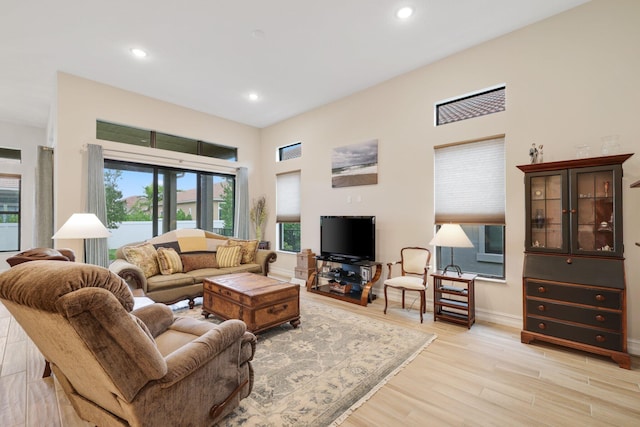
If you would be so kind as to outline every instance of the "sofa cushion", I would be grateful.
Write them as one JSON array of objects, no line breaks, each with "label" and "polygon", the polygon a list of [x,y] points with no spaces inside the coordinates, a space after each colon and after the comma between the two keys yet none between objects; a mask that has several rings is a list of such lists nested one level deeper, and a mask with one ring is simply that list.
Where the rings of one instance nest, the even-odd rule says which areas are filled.
[{"label": "sofa cushion", "polygon": [[249,240],[231,239],[229,241],[229,245],[238,245],[241,247],[242,255],[241,264],[251,263],[254,262],[256,253],[258,248],[258,240]]},{"label": "sofa cushion", "polygon": [[157,250],[158,261],[161,274],[166,275],[183,271],[183,265],[179,254],[172,248],[159,247]]},{"label": "sofa cushion", "polygon": [[262,273],[262,268],[260,264],[251,263],[249,264],[241,264],[236,267],[218,268],[207,268],[195,270],[185,273],[194,278],[194,283],[199,283],[203,281],[203,279],[221,275],[244,272],[250,272],[260,274]]},{"label": "sofa cushion", "polygon": [[209,268],[217,268],[218,264],[216,258],[216,253],[212,252],[202,252],[198,253],[192,253],[180,254],[180,258],[182,263],[182,272],[187,272],[198,269]]},{"label": "sofa cushion", "polygon": [[232,246],[219,246],[218,249],[216,258],[217,258],[218,265],[220,268],[235,267],[239,266],[241,262],[242,256],[242,251],[240,245],[234,245]]},{"label": "sofa cushion", "polygon": [[195,283],[193,277],[187,274],[183,273],[176,273],[169,275],[158,275],[148,278],[147,283],[147,293],[163,289],[185,286],[191,285]]},{"label": "sofa cushion", "polygon": [[143,271],[144,275],[148,278],[152,276],[160,274],[160,271],[158,263],[157,251],[153,245],[149,243],[144,243],[136,246],[127,246],[123,248],[123,251],[125,258],[128,262],[137,266]]}]

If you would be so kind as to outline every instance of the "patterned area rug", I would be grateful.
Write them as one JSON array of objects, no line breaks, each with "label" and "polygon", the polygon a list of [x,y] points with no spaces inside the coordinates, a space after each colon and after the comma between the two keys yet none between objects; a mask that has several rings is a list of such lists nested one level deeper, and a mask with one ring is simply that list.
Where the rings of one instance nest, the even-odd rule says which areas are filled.
[{"label": "patterned area rug", "polygon": [[[327,305],[321,305],[311,301],[302,301],[301,306],[301,325],[295,330],[288,324],[271,329],[260,334],[253,365],[255,372],[255,383],[251,395],[242,401],[240,407],[222,421],[219,426],[322,426],[339,425],[351,412],[365,401],[437,337],[434,335],[379,321]],[[199,306],[192,310],[182,309],[175,311],[176,315],[195,317],[204,320]],[[208,320],[219,324],[219,320],[212,316]]]}]

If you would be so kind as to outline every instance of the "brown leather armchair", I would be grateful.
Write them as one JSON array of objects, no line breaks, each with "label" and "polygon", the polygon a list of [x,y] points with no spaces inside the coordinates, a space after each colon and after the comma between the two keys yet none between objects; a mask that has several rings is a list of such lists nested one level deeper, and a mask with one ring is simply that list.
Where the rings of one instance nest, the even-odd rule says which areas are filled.
[{"label": "brown leather armchair", "polygon": [[153,304],[131,312],[135,300],[124,280],[102,267],[78,263],[50,261],[20,264],[0,274],[0,299],[50,363],[55,376],[80,417],[99,426],[126,425],[135,426],[183,425],[206,426],[213,425],[239,405],[240,400],[249,395],[253,386],[253,371],[250,362],[254,356],[256,339],[240,320],[229,320],[218,325],[190,318],[174,317],[171,309],[163,304]]}]

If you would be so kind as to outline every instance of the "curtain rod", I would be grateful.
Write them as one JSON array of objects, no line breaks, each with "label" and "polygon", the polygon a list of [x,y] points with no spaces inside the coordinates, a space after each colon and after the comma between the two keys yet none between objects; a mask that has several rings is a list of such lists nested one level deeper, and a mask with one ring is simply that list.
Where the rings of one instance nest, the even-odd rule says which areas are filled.
[{"label": "curtain rod", "polygon": [[[110,154],[116,157],[114,160],[128,160],[119,156],[119,155],[123,155],[136,157],[142,160],[159,159],[166,161],[174,165],[176,164],[181,165],[202,165],[208,168],[226,169],[234,171],[234,172],[238,170],[240,166],[231,166],[195,160],[185,160],[172,157],[155,154],[138,153],[125,150],[121,150],[108,148],[103,148],[103,156],[107,157]],[[83,149],[86,150],[86,145],[83,145]]]}]

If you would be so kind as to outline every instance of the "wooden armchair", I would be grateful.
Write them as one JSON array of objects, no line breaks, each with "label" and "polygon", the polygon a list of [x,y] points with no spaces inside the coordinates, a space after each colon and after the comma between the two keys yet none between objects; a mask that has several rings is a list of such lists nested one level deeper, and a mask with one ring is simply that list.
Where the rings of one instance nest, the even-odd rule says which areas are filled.
[{"label": "wooden armchair", "polygon": [[[388,301],[387,294],[387,288],[390,287],[402,290],[402,308],[405,308],[405,291],[417,291],[420,295],[420,322],[423,323],[423,313],[426,313],[426,291],[428,287],[427,276],[431,254],[428,249],[419,247],[406,247],[401,250],[401,260],[387,264],[388,268],[388,277],[384,282],[384,287],[385,305],[384,314],[386,314]],[[401,269],[401,275],[396,277],[392,277],[392,269],[394,265],[400,265]]]}]

